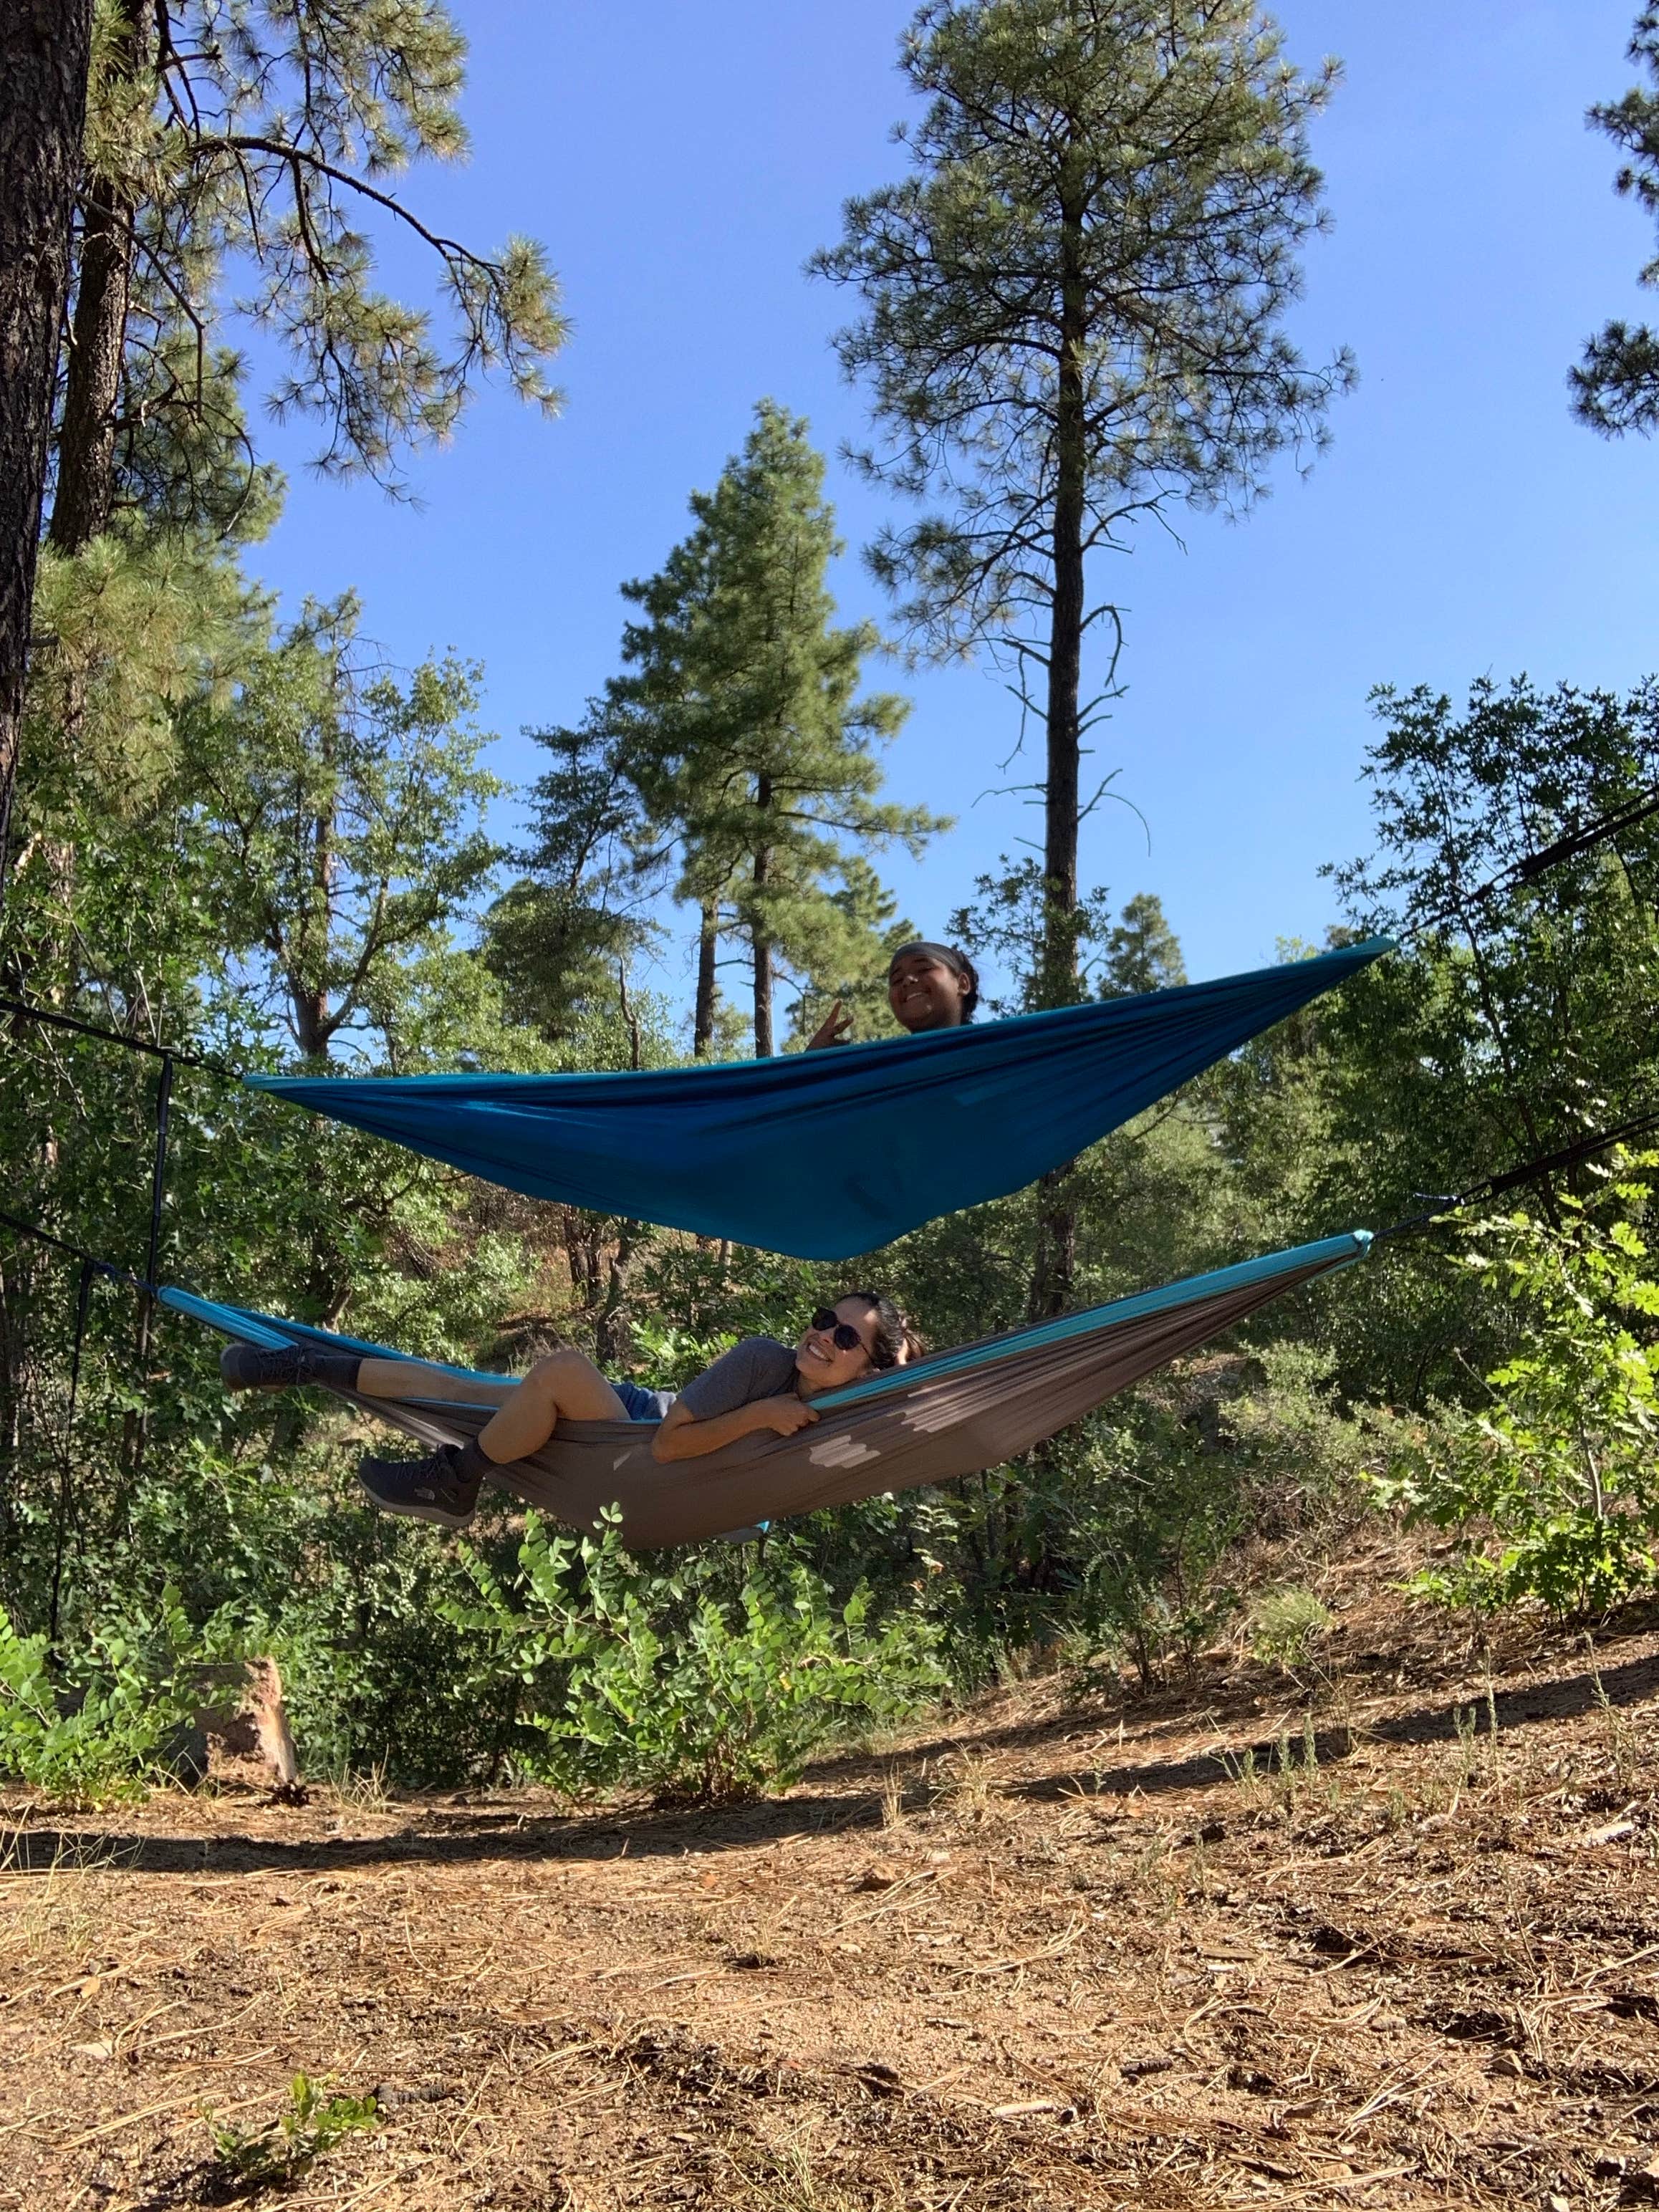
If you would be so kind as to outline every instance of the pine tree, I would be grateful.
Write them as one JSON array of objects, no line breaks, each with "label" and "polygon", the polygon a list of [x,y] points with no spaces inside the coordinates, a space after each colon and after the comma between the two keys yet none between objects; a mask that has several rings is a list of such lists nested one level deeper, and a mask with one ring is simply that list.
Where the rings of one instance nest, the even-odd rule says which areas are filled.
[{"label": "pine tree", "polygon": [[[441,0],[262,0],[227,9],[216,0],[111,0],[97,11],[64,398],[58,427],[52,543],[76,552],[132,502],[233,529],[270,496],[242,422],[233,316],[254,324],[288,364],[269,396],[276,412],[313,415],[325,426],[319,466],[395,483],[399,449],[448,434],[480,369],[499,366],[524,398],[552,407],[544,370],[565,335],[553,282],[537,245],[514,238],[493,258],[431,230],[391,187],[414,161],[459,159],[467,145],[457,108],[466,46]],[[434,258],[453,338],[441,338],[431,314],[380,291],[372,225],[414,237]]]},{"label": "pine tree", "polygon": [[[869,475],[939,507],[878,539],[870,554],[920,649],[959,653],[982,646],[1012,659],[1022,702],[1044,722],[1043,930],[1031,999],[1040,1008],[1069,1004],[1082,994],[1079,951],[1090,920],[1079,895],[1079,826],[1105,788],[1083,795],[1084,741],[1115,696],[1121,622],[1097,580],[1100,554],[1125,550],[1133,523],[1178,501],[1241,508],[1265,492],[1270,464],[1285,448],[1317,448],[1328,401],[1352,379],[1346,355],[1310,370],[1281,328],[1300,283],[1297,246],[1323,220],[1305,127],[1334,86],[1334,64],[1305,79],[1284,60],[1280,33],[1251,0],[924,0],[903,42],[903,69],[929,104],[920,121],[897,132],[914,158],[909,176],[845,207],[842,243],[814,258],[815,271],[862,295],[865,313],[836,340],[844,370],[867,378],[880,441],[862,458]],[[1032,1311],[1060,1311],[1074,1273],[1075,1218],[1061,1170],[1045,1181]],[[1085,648],[1098,632],[1109,644],[1091,696],[1083,689]]]},{"label": "pine tree", "polygon": [[502,985],[508,1017],[530,1024],[551,1042],[568,1036],[580,1015],[615,999],[617,979],[653,933],[642,908],[659,884],[661,867],[649,845],[642,807],[606,704],[597,701],[577,727],[553,727],[532,732],[551,762],[532,787],[533,842],[514,857],[526,872],[491,908],[486,919],[484,961]]},{"label": "pine tree", "polygon": [[701,923],[696,1039],[702,1049],[713,1034],[718,944],[734,934],[744,944],[750,972],[754,1048],[761,1057],[775,1050],[775,986],[780,975],[840,975],[879,957],[862,856],[897,840],[915,853],[941,823],[927,811],[879,800],[882,771],[874,749],[899,729],[907,703],[892,694],[860,694],[862,661],[880,642],[872,624],[836,627],[826,570],[841,548],[805,422],[763,401],[749,439],[712,491],[690,499],[696,526],[655,577],[623,587],[641,615],[623,635],[624,671],[609,693],[632,773],[649,811],[679,854],[678,897],[697,907]]},{"label": "pine tree", "polygon": [[[1576,415],[1587,425],[1610,436],[1634,430],[1646,434],[1659,426],[1659,336],[1650,326],[1614,319],[1588,342],[1580,362],[1569,373]],[[1638,15],[1626,58],[1644,70],[1650,82],[1629,88],[1618,101],[1595,106],[1587,121],[1610,138],[1627,156],[1614,181],[1620,195],[1634,198],[1647,214],[1659,217],[1659,7],[1647,6]],[[1643,267],[1638,281],[1650,288],[1659,284],[1659,257]]]},{"label": "pine tree", "polygon": [[[1121,635],[1116,609],[1091,587],[1091,555],[1124,549],[1130,524],[1175,500],[1244,505],[1264,490],[1268,465],[1284,447],[1318,445],[1326,403],[1352,376],[1346,356],[1310,371],[1280,327],[1300,281],[1296,247],[1322,220],[1304,129],[1335,82],[1334,64],[1305,79],[1285,63],[1279,31],[1243,0],[926,0],[903,43],[904,71],[931,105],[897,134],[914,158],[908,178],[846,206],[842,243],[815,257],[817,272],[862,294],[866,313],[836,341],[848,374],[867,376],[882,444],[864,457],[869,473],[917,497],[939,496],[940,510],[878,538],[871,557],[922,645],[948,652],[988,644],[1011,655],[1046,732],[1044,870],[1048,912],[1036,1003],[1066,1004],[1079,992],[1075,928],[1082,742],[1113,694]],[[1097,629],[1113,642],[1097,690],[1083,696],[1085,647]]]},{"label": "pine tree", "polygon": [[1141,893],[1127,900],[1107,939],[1100,995],[1106,997],[1140,994],[1186,983],[1188,977],[1178,940],[1166,919],[1160,901],[1155,894]]}]

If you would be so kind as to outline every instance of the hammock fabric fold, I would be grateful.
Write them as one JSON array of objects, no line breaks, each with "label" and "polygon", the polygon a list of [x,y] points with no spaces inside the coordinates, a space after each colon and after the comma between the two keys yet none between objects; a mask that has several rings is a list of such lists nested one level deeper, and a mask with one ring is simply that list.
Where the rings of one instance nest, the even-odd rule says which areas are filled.
[{"label": "hammock fabric fold", "polygon": [[543,1076],[471,1074],[371,1079],[252,1076],[248,1084],[520,1193],[809,1258],[841,1259],[872,1250],[931,1218],[1022,1188],[1392,947],[1381,938],[1306,960],[1217,981],[915,1037],[744,1062],[634,1073]]},{"label": "hammock fabric fold", "polygon": [[[636,1550],[697,1542],[754,1524],[951,1479],[999,1465],[1054,1435],[1139,1379],[1235,1324],[1276,1297],[1363,1257],[1371,1240],[1362,1230],[1293,1249],[938,1355],[814,1400],[820,1420],[793,1437],[754,1436],[704,1458],[661,1466],[652,1458],[650,1424],[568,1422],[534,1458],[501,1468],[497,1480],[528,1503],[571,1527],[590,1527],[606,1506],[620,1505],[625,1539]],[[163,1304],[242,1341],[268,1346],[302,1341],[394,1360],[406,1354],[163,1288]],[[459,1443],[483,1429],[494,1407],[415,1396],[350,1401],[425,1443]]]}]

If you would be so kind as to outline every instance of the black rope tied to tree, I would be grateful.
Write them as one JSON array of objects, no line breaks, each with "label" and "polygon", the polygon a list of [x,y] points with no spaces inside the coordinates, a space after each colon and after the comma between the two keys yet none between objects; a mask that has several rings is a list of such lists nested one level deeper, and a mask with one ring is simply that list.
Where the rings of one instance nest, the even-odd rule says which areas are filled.
[{"label": "black rope tied to tree", "polygon": [[1610,1129],[1591,1134],[1510,1169],[1483,1178],[1459,1193],[1434,1197],[1429,1210],[1406,1218],[1374,1234],[1373,1243],[1419,1231],[1476,1202],[1490,1200],[1510,1190],[1568,1170],[1614,1146],[1659,1129],[1659,1109],[1632,1117]]},{"label": "black rope tied to tree", "polygon": [[1414,939],[1449,921],[1462,921],[1470,907],[1480,907],[1507,887],[1533,884],[1556,866],[1578,856],[1659,812],[1659,790],[1652,790],[1645,796],[1607,815],[1597,817],[1532,853],[1525,854],[1470,891],[1464,898],[1406,926],[1401,933]]},{"label": "black rope tied to tree", "polygon": [[240,1082],[241,1072],[217,1060],[137,1037],[9,995],[0,994],[0,1010],[19,1019],[36,1022],[117,1045],[147,1056],[217,1075],[223,1079]]},{"label": "black rope tied to tree", "polygon": [[64,1431],[54,1541],[54,1553],[49,1608],[48,1647],[55,1652],[58,1643],[62,1588],[68,1525],[73,1498],[73,1437],[85,1337],[88,1321],[92,1286],[99,1273],[106,1271],[90,1255],[82,1257],[78,1276],[70,1383]]}]

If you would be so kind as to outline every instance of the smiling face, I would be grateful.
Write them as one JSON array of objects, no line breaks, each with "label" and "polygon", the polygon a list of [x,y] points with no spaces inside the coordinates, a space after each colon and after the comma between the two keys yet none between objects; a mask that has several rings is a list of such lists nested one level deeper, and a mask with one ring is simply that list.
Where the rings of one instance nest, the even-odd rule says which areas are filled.
[{"label": "smiling face", "polygon": [[795,1359],[797,1386],[803,1397],[851,1384],[872,1370],[876,1321],[874,1310],[860,1297],[847,1297],[839,1301],[834,1309],[836,1325],[847,1325],[858,1331],[858,1346],[846,1349],[835,1344],[833,1328],[809,1328],[798,1344]]},{"label": "smiling face", "polygon": [[971,987],[969,977],[935,954],[917,948],[900,954],[890,969],[889,997],[893,1014],[903,1027],[913,1033],[962,1025],[964,1006]]}]

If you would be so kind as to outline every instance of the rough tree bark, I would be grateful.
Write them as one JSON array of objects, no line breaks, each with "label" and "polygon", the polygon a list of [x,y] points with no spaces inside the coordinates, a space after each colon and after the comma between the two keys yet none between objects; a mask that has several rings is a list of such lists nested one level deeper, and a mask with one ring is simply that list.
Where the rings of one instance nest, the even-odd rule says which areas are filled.
[{"label": "rough tree bark", "polygon": [[23,703],[43,492],[50,440],[60,328],[67,289],[75,196],[80,176],[91,35],[92,0],[0,0],[0,888],[3,887]]},{"label": "rough tree bark", "polygon": [[[757,896],[752,927],[754,1048],[756,1058],[771,1056],[775,1052],[772,954],[772,945],[763,926],[762,908],[769,873],[770,848],[758,844],[754,855],[752,880]],[[757,779],[757,807],[763,816],[772,806],[773,793],[770,780],[763,775]]]},{"label": "rough tree bark", "polygon": [[702,907],[694,1024],[694,1058],[707,1059],[713,1042],[717,988],[718,906],[711,901]]},{"label": "rough tree bark", "polygon": [[[84,189],[82,246],[68,358],[64,409],[58,433],[57,485],[48,537],[54,549],[70,555],[79,551],[107,526],[113,504],[115,447],[129,303],[136,249],[135,204],[130,193],[106,179],[92,176]],[[144,0],[124,0],[116,69],[127,76],[135,76],[144,61]]]},{"label": "rough tree bark", "polygon": [[[1037,1004],[1045,1009],[1074,1003],[1080,994],[1077,950],[1078,865],[1080,763],[1079,703],[1085,598],[1084,533],[1086,507],[1087,454],[1083,359],[1087,334],[1087,294],[1083,273],[1084,199],[1062,191],[1060,317],[1054,441],[1056,475],[1052,543],[1054,580],[1048,659],[1043,935]],[[1068,1164],[1042,1177],[1039,1190],[1039,1231],[1030,1305],[1033,1320],[1056,1316],[1069,1304],[1075,1275],[1076,1215]]]}]

